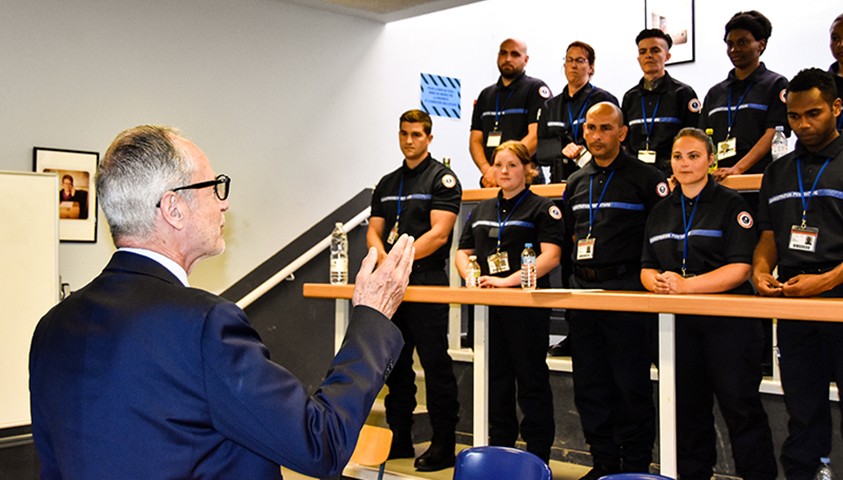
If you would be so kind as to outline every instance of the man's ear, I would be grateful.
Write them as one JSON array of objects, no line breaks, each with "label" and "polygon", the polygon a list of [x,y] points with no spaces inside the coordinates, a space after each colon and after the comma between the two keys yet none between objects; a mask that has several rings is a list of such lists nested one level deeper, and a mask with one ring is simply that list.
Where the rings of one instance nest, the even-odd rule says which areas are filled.
[{"label": "man's ear", "polygon": [[174,228],[180,230],[184,227],[183,210],[184,205],[181,197],[175,192],[166,192],[161,199],[159,210],[161,215],[165,222],[166,222]]}]

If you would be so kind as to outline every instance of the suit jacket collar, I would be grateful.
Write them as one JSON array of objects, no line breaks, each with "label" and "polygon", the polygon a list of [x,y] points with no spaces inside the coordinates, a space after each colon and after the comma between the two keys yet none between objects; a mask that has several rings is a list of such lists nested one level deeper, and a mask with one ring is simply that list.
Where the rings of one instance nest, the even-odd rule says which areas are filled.
[{"label": "suit jacket collar", "polygon": [[180,280],[164,266],[150,258],[134,253],[123,251],[116,251],[103,271],[108,272],[120,272],[150,276],[175,285],[183,286]]}]

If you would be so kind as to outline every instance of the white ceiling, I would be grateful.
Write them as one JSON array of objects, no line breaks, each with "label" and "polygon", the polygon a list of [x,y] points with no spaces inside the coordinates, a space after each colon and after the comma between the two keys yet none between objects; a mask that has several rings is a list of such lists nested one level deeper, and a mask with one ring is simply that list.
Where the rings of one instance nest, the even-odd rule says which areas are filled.
[{"label": "white ceiling", "polygon": [[281,0],[287,2],[349,15],[361,17],[385,23],[418,16],[480,1],[483,0]]}]

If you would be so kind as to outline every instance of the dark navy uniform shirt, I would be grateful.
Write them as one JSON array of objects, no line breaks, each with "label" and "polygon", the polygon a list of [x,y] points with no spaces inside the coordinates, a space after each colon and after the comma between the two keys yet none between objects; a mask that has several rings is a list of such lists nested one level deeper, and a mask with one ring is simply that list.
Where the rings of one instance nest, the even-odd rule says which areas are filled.
[{"label": "dark navy uniform shirt", "polygon": [[696,127],[699,123],[699,115],[702,105],[692,87],[673,78],[666,72],[652,91],[644,89],[644,79],[624,94],[622,105],[625,123],[629,128],[625,144],[627,154],[636,159],[639,151],[647,149],[649,129],[649,149],[656,152],[656,167],[668,176],[672,174],[670,162],[674,137],[684,127]]},{"label": "dark navy uniform shirt", "polygon": [[570,143],[585,145],[583,138],[585,118],[588,109],[595,104],[606,101],[619,105],[616,97],[610,93],[588,83],[572,96],[569,95],[568,85],[565,86],[562,93],[546,101],[538,113],[538,139],[536,155],[536,160],[539,164],[551,167],[551,182],[556,183],[563,182],[572,173],[579,168],[576,164],[575,160],[569,159],[562,154],[562,149]]},{"label": "dark navy uniform shirt", "polygon": [[[520,255],[526,243],[532,243],[537,256],[541,253],[541,243],[562,244],[564,227],[561,210],[549,199],[539,196],[530,191],[528,187],[525,191],[508,200],[504,199],[499,191],[497,198],[482,201],[474,209],[466,220],[459,242],[459,248],[473,250],[483,275],[489,275],[487,257],[497,251],[497,236],[489,233],[495,233],[495,229],[499,229],[498,212],[500,210],[500,221],[505,223],[501,232],[501,252],[507,252],[510,270],[496,275],[505,277],[521,269]],[[546,275],[538,280],[538,285],[545,288],[550,286],[548,276]]]},{"label": "dark navy uniform shirt", "polygon": [[[669,189],[663,175],[654,167],[627,156],[621,152],[608,168],[599,167],[593,160],[569,177],[564,195],[565,210],[564,215],[568,234],[574,235],[575,241],[586,238],[589,229],[590,205],[594,219],[591,237],[595,239],[594,258],[589,260],[577,260],[576,244],[572,255],[574,264],[590,267],[640,263],[645,224],[648,214],[658,201],[669,194]],[[611,173],[615,171],[602,199],[598,204],[602,191]]]},{"label": "dark navy uniform shirt", "polygon": [[510,140],[521,140],[528,132],[528,124],[535,123],[538,111],[546,100],[551,98],[551,92],[549,88],[542,80],[522,74],[505,87],[500,78],[497,83],[482,90],[475,102],[471,125],[471,130],[479,130],[483,132],[483,143],[487,160],[491,165],[491,157],[495,147],[486,147],[489,133],[493,131],[497,120],[499,124],[498,129],[502,134],[501,143]]},{"label": "dark navy uniform shirt", "polygon": [[[729,122],[729,103],[731,97],[731,114],[733,122],[730,136],[736,138],[736,155],[725,160],[718,160],[718,167],[731,167],[743,158],[764,134],[766,130],[781,125],[789,136],[790,129],[787,120],[785,98],[788,81],[782,76],[766,69],[765,63],[761,62],[760,66],[744,80],[738,80],[733,69],[729,72],[727,79],[713,86],[706,95],[700,120],[700,129],[713,128],[712,138],[715,144],[726,139]],[[772,159],[771,154],[767,154],[745,173],[762,173]]]},{"label": "dark navy uniform shirt", "polygon": [[[398,230],[400,234],[408,234],[418,238],[431,229],[430,214],[432,210],[442,210],[458,214],[461,201],[461,185],[452,171],[429,155],[415,169],[409,169],[405,162],[400,168],[382,178],[374,190],[371,206],[371,216],[384,218],[385,222],[382,240],[388,253],[393,245],[387,243],[387,238],[395,223],[400,202],[401,213]],[[433,269],[444,268],[445,262],[449,255],[451,239],[449,234],[448,242],[432,254],[424,259],[416,260],[416,267],[423,265]]]},{"label": "dark navy uniform shirt", "polygon": [[[838,62],[832,63],[829,68],[829,71],[834,77],[836,85],[838,98],[843,98],[843,77],[837,74],[840,73],[840,67]],[[837,119],[837,126],[838,130],[843,130],[843,113]]]},{"label": "dark navy uniform shirt", "polygon": [[[843,135],[839,137],[817,154],[809,153],[798,141],[794,151],[771,164],[765,171],[762,182],[757,218],[759,231],[772,230],[775,237],[780,272],[783,268],[808,272],[815,270],[827,270],[843,262]],[[791,227],[801,224],[803,210],[797,172],[797,159],[801,159],[803,190],[808,195],[820,170],[827,159],[831,159],[817,183],[815,194],[810,198],[806,218],[806,226],[819,229],[815,253],[789,249]]]},{"label": "dark navy uniform shirt", "polygon": [[[682,263],[685,240],[685,224],[690,219],[687,236],[686,273],[698,275],[710,272],[725,265],[736,263],[751,264],[754,249],[757,242],[757,232],[749,207],[739,193],[717,184],[711,177],[697,199],[689,199],[682,194],[681,186],[677,186],[669,197],[656,204],[647,220],[641,267],[682,274]],[[727,293],[753,293],[748,281]],[[684,218],[681,201],[685,203]]]}]

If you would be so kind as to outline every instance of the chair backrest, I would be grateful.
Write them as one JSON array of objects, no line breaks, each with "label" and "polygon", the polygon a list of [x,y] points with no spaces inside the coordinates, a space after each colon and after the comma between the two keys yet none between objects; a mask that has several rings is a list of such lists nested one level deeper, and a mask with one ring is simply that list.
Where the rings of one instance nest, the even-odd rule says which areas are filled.
[{"label": "chair backrest", "polygon": [[454,480],[474,480],[495,478],[506,479],[531,480],[552,480],[552,473],[549,467],[538,457],[528,452],[512,448],[504,447],[485,446],[469,448],[460,452],[456,459],[454,475]]},{"label": "chair backrest", "polygon": [[356,464],[368,466],[375,466],[383,464],[387,459],[389,454],[392,438],[392,431],[386,428],[369,425],[364,425],[360,433],[357,443],[350,460]]}]

